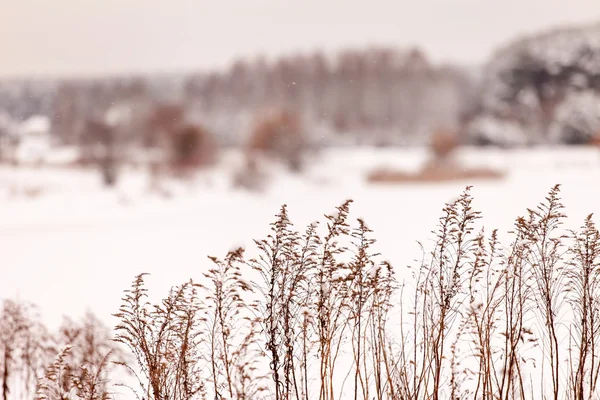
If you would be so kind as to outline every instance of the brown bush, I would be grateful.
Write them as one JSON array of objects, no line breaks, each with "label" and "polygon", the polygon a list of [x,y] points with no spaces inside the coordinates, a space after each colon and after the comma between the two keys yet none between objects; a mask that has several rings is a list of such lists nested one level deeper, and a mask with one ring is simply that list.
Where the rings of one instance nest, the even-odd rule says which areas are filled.
[{"label": "brown bush", "polygon": [[259,116],[253,126],[247,146],[247,149],[250,154],[261,154],[284,161],[292,170],[299,170],[301,167],[303,152],[307,149],[307,142],[304,130],[299,116],[287,110],[280,109],[274,110]]},{"label": "brown bush", "polygon": [[433,155],[436,159],[444,159],[448,158],[453,151],[458,147],[459,142],[457,136],[452,131],[441,129],[434,132],[431,138],[430,143],[430,150]]},{"label": "brown bush", "polygon": [[175,104],[166,104],[162,105],[159,105],[154,108],[147,120],[144,135],[144,145],[151,147],[158,146],[165,135],[181,127],[184,122],[185,112],[182,106]]},{"label": "brown bush", "polygon": [[367,175],[367,181],[371,183],[404,183],[427,182],[439,182],[463,180],[481,180],[500,179],[504,177],[504,173],[493,169],[478,167],[480,168],[461,168],[460,166],[452,167],[435,163],[431,163],[420,171],[415,173],[411,173],[386,169],[378,169],[373,171]]},{"label": "brown bush", "polygon": [[593,146],[600,147],[600,133],[595,134],[590,140],[589,144]]},{"label": "brown bush", "polygon": [[200,167],[209,165],[215,162],[217,152],[217,148],[215,140],[207,130],[197,125],[187,125],[174,130],[170,134],[170,140],[172,160],[172,166],[178,168]]}]

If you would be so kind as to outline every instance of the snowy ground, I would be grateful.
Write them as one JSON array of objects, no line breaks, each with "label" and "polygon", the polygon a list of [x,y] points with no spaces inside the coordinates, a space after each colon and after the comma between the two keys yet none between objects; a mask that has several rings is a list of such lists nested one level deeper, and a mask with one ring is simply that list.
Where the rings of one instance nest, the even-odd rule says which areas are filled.
[{"label": "snowy ground", "polygon": [[561,149],[501,151],[464,150],[457,156],[467,165],[492,166],[508,172],[505,181],[455,182],[444,184],[368,185],[363,178],[370,169],[383,166],[415,170],[425,158],[425,153],[413,150],[333,150],[321,154],[305,175],[297,176],[276,170],[267,191],[261,194],[232,189],[228,183],[235,155],[229,155],[217,170],[206,173],[190,186],[172,185],[173,197],[165,198],[147,194],[145,177],[142,172],[130,171],[124,175],[118,188],[111,191],[102,190],[96,171],[66,171],[55,169],[0,169],[0,252],[1,256],[0,297],[17,297],[39,304],[45,321],[52,327],[59,323],[62,315],[79,316],[89,307],[112,326],[111,314],[117,310],[122,292],[137,273],[150,271],[149,285],[156,295],[163,295],[169,287],[191,278],[200,278],[202,269],[209,265],[206,255],[221,256],[237,245],[249,246],[253,238],[263,238],[281,204],[288,203],[292,219],[299,228],[329,212],[348,197],[354,199],[353,217],[363,217],[375,232],[380,252],[394,264],[400,277],[405,266],[421,255],[416,240],[427,243],[444,203],[458,195],[467,184],[474,184],[475,206],[483,212],[484,224],[490,229],[509,230],[514,219],[539,202],[555,183],[563,184],[563,198],[570,218],[569,227],[577,228],[588,213],[600,210],[600,152],[592,149]]}]

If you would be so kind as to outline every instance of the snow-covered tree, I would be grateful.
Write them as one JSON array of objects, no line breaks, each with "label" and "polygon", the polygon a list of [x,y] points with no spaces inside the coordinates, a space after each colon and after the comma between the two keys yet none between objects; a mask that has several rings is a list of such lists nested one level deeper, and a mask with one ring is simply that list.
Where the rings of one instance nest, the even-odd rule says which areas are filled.
[{"label": "snow-covered tree", "polygon": [[586,91],[569,94],[561,104],[557,108],[555,117],[550,129],[550,139],[554,142],[573,144],[584,144],[589,143],[592,138],[600,133],[600,93],[589,90]]},{"label": "snow-covered tree", "polygon": [[[576,143],[581,139],[572,139],[572,134],[567,132],[557,133],[557,126],[581,125],[578,121],[569,122],[569,104],[587,103],[592,95],[600,91],[600,23],[595,25],[573,28],[563,28],[520,39],[507,45],[495,54],[485,68],[480,93],[480,115],[491,116],[497,120],[510,121],[510,124],[520,126],[527,137],[523,142],[545,143],[556,139],[568,143]],[[573,114],[572,118],[590,120],[579,112]],[[590,92],[580,96],[578,92]]]}]

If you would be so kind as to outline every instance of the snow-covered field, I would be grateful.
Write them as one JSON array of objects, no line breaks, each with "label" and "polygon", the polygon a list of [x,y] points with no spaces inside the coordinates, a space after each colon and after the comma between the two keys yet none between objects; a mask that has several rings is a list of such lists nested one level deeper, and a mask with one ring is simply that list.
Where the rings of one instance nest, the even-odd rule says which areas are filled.
[{"label": "snow-covered field", "polygon": [[149,287],[158,296],[164,295],[169,287],[191,278],[199,279],[203,268],[209,265],[206,255],[222,256],[235,246],[251,246],[252,239],[264,237],[281,204],[288,204],[292,219],[299,228],[329,212],[347,198],[355,199],[352,216],[363,217],[376,234],[379,250],[395,267],[400,278],[405,266],[421,255],[417,240],[427,243],[444,203],[458,195],[467,184],[474,184],[475,207],[483,212],[485,227],[509,231],[514,219],[539,202],[555,183],[563,184],[562,196],[569,216],[568,227],[578,227],[589,212],[600,211],[600,151],[592,149],[556,148],[512,151],[465,149],[456,156],[467,165],[489,166],[504,170],[508,175],[501,181],[463,181],[441,184],[404,184],[374,185],[366,183],[364,177],[371,169],[383,166],[415,170],[425,159],[427,154],[416,150],[347,149],[326,151],[313,161],[305,174],[296,176],[274,168],[268,189],[262,194],[230,188],[229,182],[235,163],[235,154],[226,155],[220,167],[201,176],[191,185],[171,183],[172,198],[147,193],[146,175],[138,170],[125,172],[116,190],[103,190],[96,171],[69,171],[54,169],[14,169],[6,166],[0,169],[0,252],[1,256],[0,297],[17,297],[39,305],[44,319],[51,327],[59,323],[62,315],[80,316],[89,307],[110,325],[114,323],[110,315],[117,310],[122,293],[137,273],[150,272]]}]

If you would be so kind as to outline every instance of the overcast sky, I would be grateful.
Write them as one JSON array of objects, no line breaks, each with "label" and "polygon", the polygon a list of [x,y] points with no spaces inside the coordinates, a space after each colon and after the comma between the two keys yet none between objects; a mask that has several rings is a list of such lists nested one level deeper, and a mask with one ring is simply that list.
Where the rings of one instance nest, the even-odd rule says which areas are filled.
[{"label": "overcast sky", "polygon": [[235,57],[263,54],[269,56],[297,51],[328,50],[371,44],[405,46],[418,45],[434,60],[473,64],[483,61],[497,45],[517,35],[559,25],[600,21],[600,0],[257,0],[0,0],[0,75],[53,75],[117,73],[206,69],[228,65]]}]

